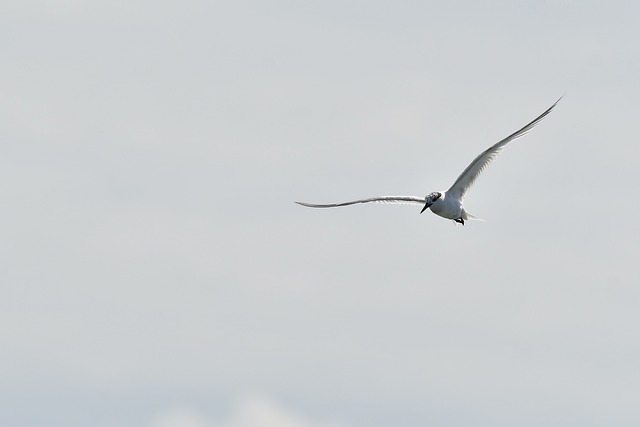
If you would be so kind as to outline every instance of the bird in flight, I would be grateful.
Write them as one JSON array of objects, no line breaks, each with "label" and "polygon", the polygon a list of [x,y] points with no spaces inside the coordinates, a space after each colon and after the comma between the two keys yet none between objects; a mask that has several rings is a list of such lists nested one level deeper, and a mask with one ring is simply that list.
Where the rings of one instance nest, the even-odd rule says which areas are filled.
[{"label": "bird in flight", "polygon": [[416,204],[423,205],[421,213],[428,209],[437,215],[464,225],[465,220],[479,219],[466,211],[463,205],[465,194],[485,168],[489,165],[508,143],[524,135],[550,113],[562,98],[560,98],[544,112],[525,126],[490,147],[475,158],[460,175],[448,190],[433,192],[424,197],[412,196],[385,196],[363,199],[340,203],[326,204],[316,204],[301,202],[294,202],[302,206],[316,208],[325,208],[345,206],[361,203],[377,202],[395,204]]}]

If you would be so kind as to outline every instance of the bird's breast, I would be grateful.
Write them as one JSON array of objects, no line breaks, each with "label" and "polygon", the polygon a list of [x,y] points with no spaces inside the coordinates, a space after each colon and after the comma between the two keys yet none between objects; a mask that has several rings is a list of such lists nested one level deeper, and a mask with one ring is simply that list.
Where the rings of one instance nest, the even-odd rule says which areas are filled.
[{"label": "bird's breast", "polygon": [[444,197],[437,200],[432,204],[430,208],[432,212],[442,217],[449,219],[459,219],[462,215],[462,205],[457,199]]}]

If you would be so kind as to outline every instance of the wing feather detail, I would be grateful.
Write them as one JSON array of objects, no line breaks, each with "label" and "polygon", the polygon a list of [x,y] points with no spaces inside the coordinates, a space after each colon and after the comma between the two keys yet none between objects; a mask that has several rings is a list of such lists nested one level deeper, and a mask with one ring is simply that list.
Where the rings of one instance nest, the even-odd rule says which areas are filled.
[{"label": "wing feather detail", "polygon": [[414,196],[382,196],[380,197],[375,197],[340,203],[326,204],[316,204],[301,202],[294,202],[300,205],[313,208],[326,208],[346,206],[362,203],[368,203],[372,202],[376,203],[395,204],[424,204],[426,198]]},{"label": "wing feather detail", "polygon": [[477,156],[461,174],[447,192],[461,200],[464,198],[465,194],[475,181],[482,171],[483,172],[508,143],[526,134],[544,118],[550,113],[562,98],[561,96],[554,104],[532,121],[523,127],[492,146]]}]

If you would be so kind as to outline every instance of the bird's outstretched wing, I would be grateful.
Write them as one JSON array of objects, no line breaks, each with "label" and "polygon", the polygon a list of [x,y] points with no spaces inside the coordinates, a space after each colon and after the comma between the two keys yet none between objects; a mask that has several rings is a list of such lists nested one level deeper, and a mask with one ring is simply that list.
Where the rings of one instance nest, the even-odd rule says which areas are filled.
[{"label": "bird's outstretched wing", "polygon": [[523,127],[492,146],[476,157],[471,163],[462,173],[447,192],[462,201],[466,192],[471,186],[480,174],[493,160],[509,142],[524,135],[529,131],[553,110],[553,109],[562,98],[561,96],[553,105],[532,121]]},{"label": "bird's outstretched wing", "polygon": [[318,208],[325,208],[346,206],[361,203],[367,203],[372,202],[392,204],[425,204],[425,197],[409,196],[382,196],[380,197],[376,197],[352,201],[340,203],[328,204],[316,204],[300,202],[294,202],[300,205],[307,207]]}]

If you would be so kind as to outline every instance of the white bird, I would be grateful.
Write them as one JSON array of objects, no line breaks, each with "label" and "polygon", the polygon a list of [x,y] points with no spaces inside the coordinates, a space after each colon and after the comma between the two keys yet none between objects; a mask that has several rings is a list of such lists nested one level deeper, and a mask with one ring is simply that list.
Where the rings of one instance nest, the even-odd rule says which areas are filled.
[{"label": "white bird", "polygon": [[433,192],[424,197],[412,196],[382,196],[340,203],[328,204],[315,204],[300,202],[294,202],[300,205],[315,208],[324,208],[346,206],[361,203],[373,202],[399,204],[415,204],[424,205],[420,213],[430,208],[433,213],[440,216],[464,225],[465,220],[474,219],[480,219],[465,211],[463,204],[465,194],[480,174],[495,158],[509,142],[524,135],[549,114],[562,98],[561,96],[554,104],[532,121],[523,127],[487,149],[475,158],[456,180],[448,190]]}]

